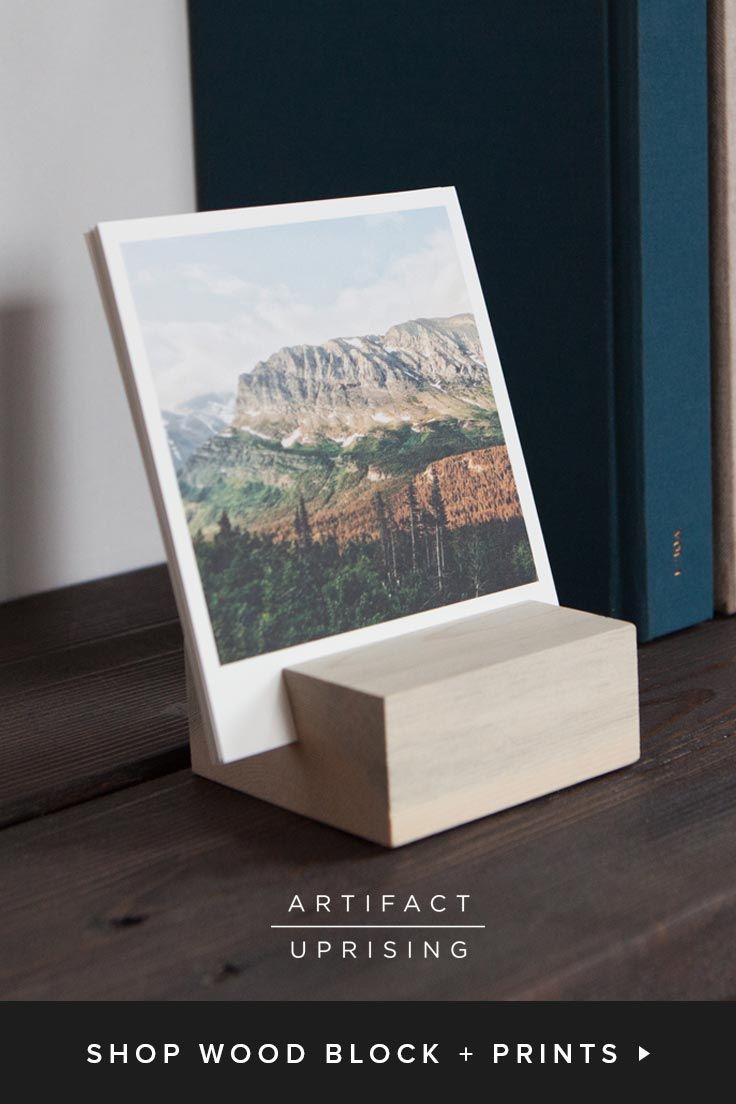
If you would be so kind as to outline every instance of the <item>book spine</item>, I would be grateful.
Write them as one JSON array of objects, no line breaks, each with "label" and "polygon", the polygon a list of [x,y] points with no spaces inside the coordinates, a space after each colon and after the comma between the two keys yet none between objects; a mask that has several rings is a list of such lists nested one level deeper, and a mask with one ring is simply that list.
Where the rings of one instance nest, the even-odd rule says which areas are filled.
[{"label": "book spine", "polygon": [[714,483],[714,580],[716,609],[728,614],[736,612],[736,350],[734,346],[734,315],[736,308],[736,98],[736,11],[728,0],[711,0],[709,7],[710,111],[711,293]]},{"label": "book spine", "polygon": [[622,614],[637,623],[641,639],[648,640],[713,616],[709,314],[709,247],[706,4],[691,0],[611,0],[611,38],[614,303],[614,324],[619,515],[619,551]]}]

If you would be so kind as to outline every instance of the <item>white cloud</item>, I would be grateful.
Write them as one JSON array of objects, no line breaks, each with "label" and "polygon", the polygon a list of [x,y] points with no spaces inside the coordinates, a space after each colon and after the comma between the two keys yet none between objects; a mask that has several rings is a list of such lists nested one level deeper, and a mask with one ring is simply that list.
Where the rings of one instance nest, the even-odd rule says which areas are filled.
[{"label": "white cloud", "polygon": [[346,288],[339,295],[334,306],[334,321],[351,319],[348,329],[341,332],[383,333],[393,324],[417,317],[432,317],[455,314],[469,309],[467,293],[451,235],[446,231],[438,231],[432,236],[424,249],[396,260],[379,279],[367,287]]},{"label": "white cloud", "polygon": [[170,409],[204,391],[235,389],[238,376],[281,347],[299,344],[319,344],[330,338],[383,333],[394,324],[418,317],[445,316],[469,310],[469,301],[450,232],[436,231],[422,249],[394,261],[380,277],[365,286],[344,287],[330,305],[318,307],[298,299],[285,284],[259,286],[204,265],[184,265],[177,277],[204,287],[209,294],[235,301],[243,308],[226,322],[182,321],[145,324],[144,333],[162,407]]},{"label": "white cloud", "polygon": [[180,266],[179,273],[189,284],[202,288],[212,295],[230,298],[246,297],[258,292],[258,286],[235,276],[219,272],[214,266],[210,265],[193,263]]}]

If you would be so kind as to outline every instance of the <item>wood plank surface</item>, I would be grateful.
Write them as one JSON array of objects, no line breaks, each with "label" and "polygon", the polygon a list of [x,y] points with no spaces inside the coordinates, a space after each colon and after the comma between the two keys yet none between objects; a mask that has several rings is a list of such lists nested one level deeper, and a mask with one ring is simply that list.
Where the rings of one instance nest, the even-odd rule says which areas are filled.
[{"label": "wood plank surface", "polygon": [[[5,830],[0,835],[0,996],[6,999],[588,999],[723,999],[736,993],[736,716],[736,622],[723,619],[646,646],[640,652],[643,759],[632,767],[392,853],[196,778],[183,771]],[[468,922],[485,923],[485,930],[468,933],[468,958],[394,960],[289,958],[290,933],[269,927],[289,920],[287,904],[296,891],[307,901],[316,893],[471,893]]]},{"label": "wood plank surface", "polygon": [[23,598],[0,605],[0,665],[59,650],[176,620],[177,613],[166,564],[155,566]]},{"label": "wood plank surface", "polygon": [[185,766],[188,760],[182,641],[166,569],[156,567],[0,606],[0,803],[0,826],[55,810]]}]

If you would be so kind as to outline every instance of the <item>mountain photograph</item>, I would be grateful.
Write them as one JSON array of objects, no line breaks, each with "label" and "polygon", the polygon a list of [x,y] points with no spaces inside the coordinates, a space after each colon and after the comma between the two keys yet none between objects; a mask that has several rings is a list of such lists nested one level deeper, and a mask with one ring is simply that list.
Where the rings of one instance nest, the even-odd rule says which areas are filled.
[{"label": "mountain photograph", "polygon": [[[224,275],[209,264],[190,264],[182,286],[205,284],[210,316],[228,315],[228,325],[219,327],[199,309],[194,322],[153,317],[147,336],[159,373],[162,414],[221,663],[225,663],[523,585],[537,579],[534,562],[481,343],[454,254],[441,230],[413,242],[425,251],[395,253],[395,223],[387,236],[375,226],[368,240],[373,257],[377,237],[387,254],[353,308],[347,275],[325,294],[317,322],[313,293],[284,286],[270,292],[267,303],[243,316],[242,306],[264,291],[240,273]],[[362,318],[390,324],[321,340],[269,345],[263,316],[279,320],[274,334],[302,334]],[[391,312],[421,305],[467,308],[448,313],[413,314],[397,322]],[[211,367],[218,348],[222,359],[217,373]],[[289,241],[289,260],[294,263],[294,240]]]}]

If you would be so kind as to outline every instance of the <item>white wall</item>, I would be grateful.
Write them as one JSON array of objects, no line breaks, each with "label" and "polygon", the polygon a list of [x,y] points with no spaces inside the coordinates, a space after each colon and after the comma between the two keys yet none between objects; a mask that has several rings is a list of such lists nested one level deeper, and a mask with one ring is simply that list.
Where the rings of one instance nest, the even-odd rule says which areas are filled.
[{"label": "white wall", "polygon": [[163,549],[82,233],[101,220],[194,210],[194,196],[186,12],[184,0],[0,0],[0,127],[2,158],[0,173],[0,600],[123,571],[163,559]]}]

